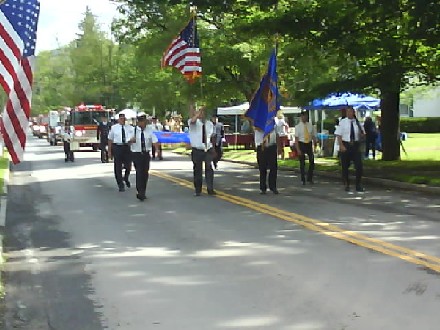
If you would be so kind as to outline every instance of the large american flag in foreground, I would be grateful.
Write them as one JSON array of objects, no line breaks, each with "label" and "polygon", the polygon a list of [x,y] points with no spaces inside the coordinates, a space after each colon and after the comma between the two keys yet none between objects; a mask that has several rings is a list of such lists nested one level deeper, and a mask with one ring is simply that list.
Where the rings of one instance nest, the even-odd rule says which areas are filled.
[{"label": "large american flag in foreground", "polygon": [[0,83],[8,96],[8,99],[2,117],[0,124],[0,129],[6,146],[15,165],[22,160],[26,141],[26,133],[29,127],[28,123],[31,107],[33,74],[33,70],[35,59],[35,47],[37,26],[40,8],[40,4],[38,0],[8,0],[0,2],[0,54]]},{"label": "large american flag in foreground", "polygon": [[202,69],[201,64],[201,58],[195,18],[194,16],[187,25],[171,43],[165,52],[162,58],[162,67],[167,66],[174,67],[181,71],[186,80],[190,83],[193,83],[197,77],[201,76]]}]

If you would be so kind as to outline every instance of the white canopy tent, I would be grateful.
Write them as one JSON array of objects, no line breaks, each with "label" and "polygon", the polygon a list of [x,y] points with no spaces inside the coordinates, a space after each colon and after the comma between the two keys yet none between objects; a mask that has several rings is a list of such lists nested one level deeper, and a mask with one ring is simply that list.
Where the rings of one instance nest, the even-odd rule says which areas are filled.
[{"label": "white canopy tent", "polygon": [[137,117],[137,111],[132,109],[123,109],[116,115],[119,116],[119,114],[124,114],[126,119],[133,119]]}]

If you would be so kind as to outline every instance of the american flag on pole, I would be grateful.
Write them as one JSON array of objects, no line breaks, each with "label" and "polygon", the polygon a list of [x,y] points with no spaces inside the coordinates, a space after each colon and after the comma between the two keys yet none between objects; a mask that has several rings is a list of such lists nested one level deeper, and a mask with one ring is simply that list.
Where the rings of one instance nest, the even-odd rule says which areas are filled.
[{"label": "american flag on pole", "polygon": [[28,121],[30,114],[32,93],[33,71],[35,60],[35,48],[37,27],[40,8],[40,4],[38,0],[8,0],[0,2],[0,84],[8,95],[8,99],[4,110],[0,124],[0,130],[2,134],[4,142],[10,154],[13,163],[16,164],[22,161],[26,140],[26,134],[29,126]]},{"label": "american flag on pole", "polygon": [[195,79],[201,76],[202,69],[201,64],[201,56],[195,18],[195,15],[182,30],[177,37],[173,39],[173,40],[164,53],[162,59],[162,67],[167,66],[175,67],[182,73],[184,77],[189,83],[193,83]]}]

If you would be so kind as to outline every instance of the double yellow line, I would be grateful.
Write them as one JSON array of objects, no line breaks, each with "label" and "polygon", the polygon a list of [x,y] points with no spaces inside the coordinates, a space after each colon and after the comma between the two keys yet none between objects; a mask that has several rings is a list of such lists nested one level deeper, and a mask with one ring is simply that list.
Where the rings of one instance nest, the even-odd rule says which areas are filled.
[{"label": "double yellow line", "polygon": [[[345,230],[329,223],[324,222],[291,212],[286,211],[266,204],[262,204],[249,199],[217,191],[216,197],[234,204],[242,206],[270,216],[294,223],[314,231],[319,232],[328,236],[354,244],[380,253],[398,258],[414,264],[419,265],[440,273],[440,258],[428,255],[421,252],[393,244],[350,231]],[[173,182],[181,186],[193,189],[193,183],[187,180],[178,178],[158,171],[151,171],[150,173],[165,180]]]}]

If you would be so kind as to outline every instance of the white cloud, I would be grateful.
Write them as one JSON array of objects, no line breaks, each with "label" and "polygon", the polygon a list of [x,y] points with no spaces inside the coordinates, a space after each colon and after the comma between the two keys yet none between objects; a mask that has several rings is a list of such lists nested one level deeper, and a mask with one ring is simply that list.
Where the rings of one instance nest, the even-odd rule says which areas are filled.
[{"label": "white cloud", "polygon": [[87,5],[95,16],[96,16],[102,30],[110,32],[110,25],[112,20],[117,14],[116,5],[108,0],[40,0],[40,15],[37,34],[36,48],[36,52],[54,49],[67,44],[76,38],[76,35],[79,31],[78,25],[83,20]]}]

